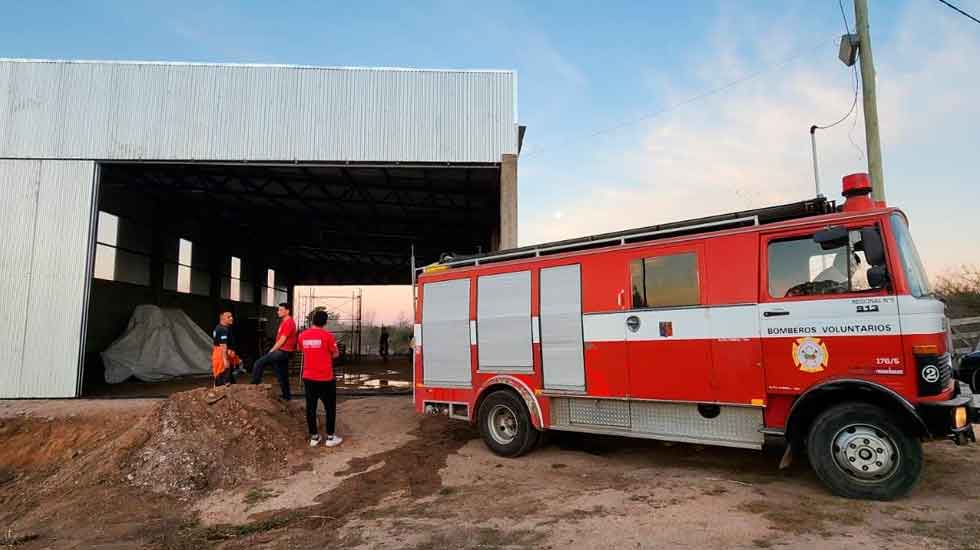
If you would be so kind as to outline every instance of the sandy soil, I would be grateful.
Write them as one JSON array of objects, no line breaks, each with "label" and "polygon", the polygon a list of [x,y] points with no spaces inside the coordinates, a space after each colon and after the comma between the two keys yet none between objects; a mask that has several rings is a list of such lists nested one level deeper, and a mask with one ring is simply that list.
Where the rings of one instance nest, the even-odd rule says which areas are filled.
[{"label": "sandy soil", "polygon": [[[779,454],[556,433],[542,447],[520,459],[502,459],[488,452],[472,427],[462,422],[413,415],[409,397],[374,397],[341,402],[339,432],[348,439],[339,448],[306,449],[302,426],[281,429],[295,446],[267,461],[236,449],[238,460],[265,467],[259,472],[228,465],[238,476],[232,483],[218,475],[213,483],[181,495],[150,490],[125,477],[139,453],[160,439],[154,428],[162,404],[151,400],[30,402],[0,403],[0,548],[229,548],[474,548],[827,548],[980,548],[980,515],[974,511],[980,499],[972,489],[980,479],[980,449],[939,442],[927,443],[925,479],[908,498],[888,503],[850,501],[830,496],[803,461],[778,472]],[[291,403],[264,426],[272,430],[279,421],[300,422],[301,404]],[[268,405],[243,399],[247,406],[263,410]]]}]

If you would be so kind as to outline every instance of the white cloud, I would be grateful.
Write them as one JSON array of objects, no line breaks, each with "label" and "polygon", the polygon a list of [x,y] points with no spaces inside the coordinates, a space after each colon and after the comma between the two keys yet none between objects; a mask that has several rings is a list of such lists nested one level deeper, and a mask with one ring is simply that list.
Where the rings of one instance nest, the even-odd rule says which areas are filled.
[{"label": "white cloud", "polygon": [[[836,46],[827,35],[825,47],[788,66],[651,121],[642,139],[625,149],[604,150],[597,154],[604,176],[587,183],[588,193],[548,204],[546,209],[562,211],[563,217],[541,216],[534,204],[522,210],[521,241],[527,243],[560,239],[803,199],[814,195],[808,126],[831,121],[840,117],[853,100],[853,76],[836,58]],[[882,123],[886,177],[891,202],[915,196],[902,190],[921,184],[902,180],[907,167],[926,146],[937,147],[936,135],[978,143],[975,126],[980,110],[975,101],[980,88],[980,36],[971,28],[956,24],[928,7],[914,6],[903,12],[895,42],[875,42],[879,74],[879,113]],[[824,194],[837,199],[841,176],[866,169],[866,161],[851,141],[864,148],[863,120],[859,100],[853,132],[851,120],[817,135]],[[762,52],[773,37],[735,32],[730,26],[720,26],[712,42],[721,56],[706,56],[695,71],[709,80],[702,90],[752,71],[753,61],[740,52]],[[935,272],[965,260],[961,249],[937,228],[915,229],[928,266]],[[668,104],[677,104],[700,90],[672,90]],[[969,261],[980,262],[980,252],[971,240],[963,242]],[[974,229],[961,231],[964,239],[980,230],[976,221],[965,221]],[[522,177],[522,185],[535,185]]]},{"label": "white cloud", "polygon": [[527,43],[526,54],[542,67],[549,67],[553,70],[569,85],[580,87],[587,85],[587,78],[584,72],[567,58],[551,41],[547,36],[539,32],[532,32],[523,38]]},{"label": "white cloud", "polygon": [[[769,83],[748,85],[739,91],[680,111],[651,125],[641,144],[617,154],[620,170],[609,172],[609,180],[593,182],[592,191],[578,200],[559,206],[565,214],[563,220],[541,224],[532,219],[521,230],[529,241],[558,238],[644,225],[792,200],[812,193],[807,130],[819,103],[826,100],[833,105],[846,105],[850,99],[848,91],[830,89],[815,95],[803,72],[782,80],[775,89]],[[633,180],[637,185],[626,186],[616,180]]]}]

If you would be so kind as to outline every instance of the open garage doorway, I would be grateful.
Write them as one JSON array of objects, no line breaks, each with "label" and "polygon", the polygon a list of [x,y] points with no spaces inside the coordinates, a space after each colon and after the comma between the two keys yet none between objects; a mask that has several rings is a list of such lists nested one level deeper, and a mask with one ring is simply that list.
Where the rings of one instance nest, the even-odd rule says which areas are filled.
[{"label": "open garage doorway", "polygon": [[[271,345],[278,323],[275,305],[291,301],[298,326],[304,325],[306,313],[295,290],[310,285],[358,285],[367,290],[397,284],[407,292],[405,308],[410,312],[411,250],[420,264],[436,261],[443,252],[472,253],[495,249],[500,227],[500,166],[495,164],[447,165],[102,163],[98,171],[98,224],[87,318],[82,393],[87,396],[156,396],[210,384],[210,362],[200,359],[221,311],[231,311],[236,318],[235,333],[246,367]],[[376,350],[380,336],[373,325],[361,331],[360,352],[364,358],[382,359]],[[107,364],[107,350],[128,351],[128,364]],[[408,351],[391,346],[390,361],[397,352],[410,361]],[[292,383],[300,387],[295,367]]]},{"label": "open garage doorway", "polygon": [[410,393],[412,380],[413,312],[412,289],[410,285],[371,285],[367,286],[296,286],[294,293],[294,304],[302,327],[310,326],[313,312],[321,310],[328,314],[327,328],[336,336],[341,356],[335,361],[334,370],[340,387],[353,392]]}]

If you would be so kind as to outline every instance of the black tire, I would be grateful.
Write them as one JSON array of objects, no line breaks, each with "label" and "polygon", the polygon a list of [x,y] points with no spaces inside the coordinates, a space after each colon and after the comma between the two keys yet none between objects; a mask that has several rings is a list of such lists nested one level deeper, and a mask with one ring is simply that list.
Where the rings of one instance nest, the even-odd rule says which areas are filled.
[{"label": "black tire", "polygon": [[505,457],[518,457],[532,450],[539,440],[540,433],[533,425],[526,406],[521,398],[511,391],[499,390],[487,396],[482,403],[478,412],[478,424],[481,435],[488,448],[497,455]]},{"label": "black tire", "polygon": [[807,439],[807,450],[810,463],[816,474],[834,494],[848,498],[878,500],[891,500],[906,495],[918,483],[924,462],[920,440],[899,427],[882,408],[865,403],[851,402],[834,406],[820,414],[811,426]]}]

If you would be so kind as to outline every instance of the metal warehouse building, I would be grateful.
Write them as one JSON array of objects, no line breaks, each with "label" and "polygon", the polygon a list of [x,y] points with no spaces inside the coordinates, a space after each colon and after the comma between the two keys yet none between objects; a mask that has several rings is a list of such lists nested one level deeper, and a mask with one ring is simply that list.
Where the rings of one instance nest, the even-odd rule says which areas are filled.
[{"label": "metal warehouse building", "polygon": [[201,328],[213,327],[218,310],[231,308],[237,317],[274,316],[272,306],[290,296],[296,284],[408,284],[411,248],[421,262],[434,261],[441,252],[476,252],[516,246],[517,155],[522,134],[516,119],[516,74],[506,71],[454,71],[243,65],[0,60],[0,266],[0,397],[79,397],[87,380],[101,376],[98,354],[123,331],[135,306],[143,303],[183,309]]}]

